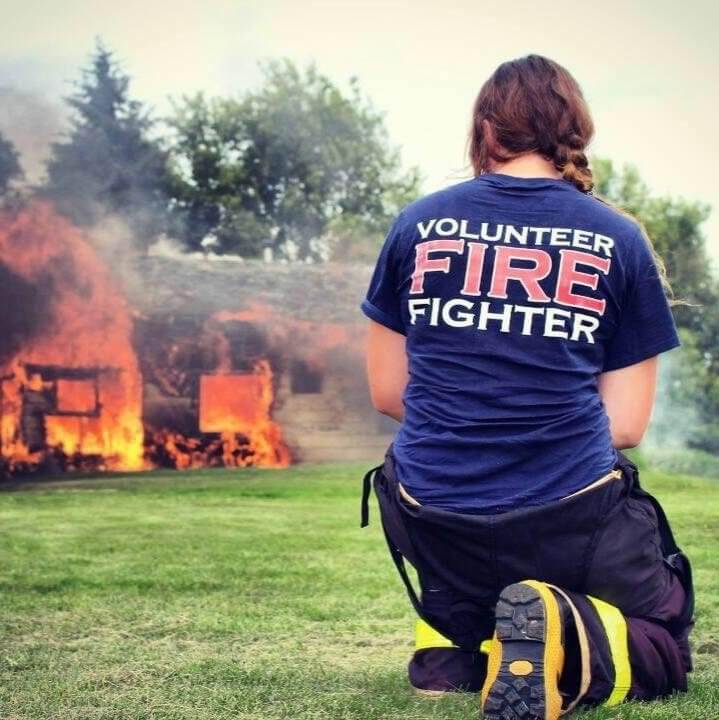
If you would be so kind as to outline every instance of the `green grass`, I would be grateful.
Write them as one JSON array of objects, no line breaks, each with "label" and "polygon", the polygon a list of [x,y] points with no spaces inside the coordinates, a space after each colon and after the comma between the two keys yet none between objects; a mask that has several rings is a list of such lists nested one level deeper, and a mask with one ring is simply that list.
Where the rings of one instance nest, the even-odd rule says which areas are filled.
[{"label": "green grass", "polygon": [[[359,480],[372,463],[361,465],[318,465],[279,470],[204,471],[184,475],[169,473],[56,483],[0,494],[0,719],[84,719],[295,720],[401,718],[478,718],[477,697],[461,693],[433,701],[412,696],[404,672],[413,646],[413,612],[383,544],[374,500],[370,528],[359,530]],[[598,708],[580,716],[585,720],[604,718],[719,718],[719,586],[718,559],[719,484],[685,476],[670,476],[643,470],[642,480],[665,504],[679,539],[693,560],[698,594],[697,625],[693,638],[696,664],[690,693],[667,702],[629,703],[610,712]]]},{"label": "green grass", "polygon": [[689,474],[715,480],[719,479],[719,455],[713,454],[701,450],[661,446],[651,448],[645,453],[647,457],[651,458],[651,462],[654,467],[666,473]]}]

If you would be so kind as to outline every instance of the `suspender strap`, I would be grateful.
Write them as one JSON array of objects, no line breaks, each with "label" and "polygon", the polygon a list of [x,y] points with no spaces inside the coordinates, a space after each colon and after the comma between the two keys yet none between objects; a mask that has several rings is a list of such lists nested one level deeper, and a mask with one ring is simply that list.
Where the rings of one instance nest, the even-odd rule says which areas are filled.
[{"label": "suspender strap", "polygon": [[[410,600],[418,616],[430,625],[418,595],[408,574],[403,555],[392,540],[382,520],[382,527],[388,548],[393,561],[405,587]],[[369,500],[373,484],[384,467],[384,463],[370,469],[363,477],[361,505],[361,527],[366,527],[369,523]],[[396,531],[404,534],[400,541],[411,547],[410,540],[402,523],[397,523]]]},{"label": "suspender strap", "polygon": [[[393,561],[405,587],[410,600],[418,616],[429,623],[418,595],[415,590],[406,568],[404,557],[390,537],[383,522],[382,524],[387,544]],[[397,528],[405,537],[402,539],[410,540],[406,535],[406,531],[402,525],[398,525]]]},{"label": "suspender strap", "polygon": [[361,523],[360,527],[366,527],[369,523],[369,500],[371,492],[373,475],[382,470],[383,464],[381,464],[372,468],[364,475],[362,488],[361,507]]},{"label": "suspender strap", "polygon": [[563,598],[571,612],[576,631],[579,648],[580,672],[580,679],[579,688],[575,697],[562,711],[562,715],[569,713],[573,710],[588,692],[592,678],[590,657],[591,651],[589,643],[589,635],[583,619],[576,605],[569,595],[562,589],[555,585],[548,583],[543,583]]}]

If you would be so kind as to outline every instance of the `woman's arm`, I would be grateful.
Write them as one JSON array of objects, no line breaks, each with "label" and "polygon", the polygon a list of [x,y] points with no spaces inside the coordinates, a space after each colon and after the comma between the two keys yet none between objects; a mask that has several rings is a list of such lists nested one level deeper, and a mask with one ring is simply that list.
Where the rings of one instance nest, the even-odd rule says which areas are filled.
[{"label": "woman's arm", "polygon": [[598,389],[610,420],[610,428],[614,446],[619,449],[634,447],[640,443],[649,424],[654,404],[657,376],[658,356],[653,356],[635,364],[615,370],[605,372],[598,375]]},{"label": "woman's arm", "polygon": [[406,337],[373,320],[369,320],[366,350],[366,366],[371,399],[373,406],[380,412],[402,422],[404,411],[402,396],[409,378],[405,345]]}]

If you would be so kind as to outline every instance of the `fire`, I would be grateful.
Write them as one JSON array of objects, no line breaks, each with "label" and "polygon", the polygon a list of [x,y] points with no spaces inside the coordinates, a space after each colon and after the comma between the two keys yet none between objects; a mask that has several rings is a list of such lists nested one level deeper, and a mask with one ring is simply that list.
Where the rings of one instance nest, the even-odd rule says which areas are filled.
[{"label": "fire", "polygon": [[[43,202],[35,202],[16,215],[0,215],[0,259],[14,281],[30,288],[42,312],[14,352],[0,363],[0,444],[3,458],[10,467],[33,466],[53,458],[64,469],[91,466],[114,470],[137,470],[143,468],[142,385],[136,357],[131,343],[132,321],[129,308],[109,272],[82,233]],[[19,306],[4,309],[6,313],[32,314],[33,307]]]},{"label": "fire", "polygon": [[[283,442],[280,427],[270,419],[270,408],[273,400],[271,368],[265,359],[256,363],[253,374],[222,374],[202,376],[200,386],[200,412],[199,423],[201,432],[219,432],[222,438],[223,458],[225,466],[240,466],[250,464],[279,467],[290,465],[290,454]],[[253,452],[249,458],[243,457],[242,446],[237,440],[236,433],[244,435]]]},{"label": "fire", "polygon": [[158,307],[142,313],[131,308],[119,283],[86,236],[45,202],[35,201],[19,212],[0,214],[0,302],[6,303],[0,325],[0,473],[40,470],[136,470],[155,467],[184,469],[204,467],[286,467],[293,457],[272,414],[282,372],[293,372],[306,393],[325,374],[331,351],[358,353],[361,335],[341,323],[304,321],[261,304],[204,315],[173,315]]}]

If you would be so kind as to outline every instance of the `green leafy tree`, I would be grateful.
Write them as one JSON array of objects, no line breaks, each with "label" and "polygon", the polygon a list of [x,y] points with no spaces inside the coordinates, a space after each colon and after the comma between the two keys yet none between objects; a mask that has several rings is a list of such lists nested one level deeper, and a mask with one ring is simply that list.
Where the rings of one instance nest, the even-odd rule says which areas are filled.
[{"label": "green leafy tree", "polygon": [[264,81],[260,89],[237,99],[207,99],[201,94],[178,103],[170,122],[175,131],[173,196],[178,210],[186,219],[186,241],[195,247],[210,235],[214,236],[221,251],[257,256],[267,244],[286,257],[294,246],[298,258],[322,259],[332,254],[334,234],[327,229],[341,217],[362,225],[370,233],[382,232],[398,207],[417,195],[418,179],[417,171],[402,172],[398,150],[389,145],[382,115],[362,96],[356,78],[351,81],[348,93],[344,93],[312,65],[302,71],[286,59],[263,65]]},{"label": "green leafy tree", "polygon": [[0,133],[0,196],[5,195],[8,191],[12,182],[22,176],[22,169],[19,160],[18,154],[13,144]]},{"label": "green leafy tree", "polygon": [[65,99],[73,111],[72,126],[65,141],[53,144],[47,168],[47,182],[42,193],[53,199],[58,209],[79,224],[92,226],[108,212],[118,213],[126,219],[136,234],[138,246],[146,246],[162,228],[167,205],[167,155],[149,135],[154,124],[141,104],[128,96],[130,78],[120,70],[111,53],[99,41],[88,68],[84,69],[75,94]]},{"label": "green leafy tree", "polygon": [[[664,386],[671,402],[659,412],[661,431],[668,439],[667,433],[681,434],[688,446],[719,453],[719,324],[719,280],[712,273],[702,226],[712,210],[709,205],[677,198],[653,196],[634,166],[624,166],[619,172],[608,159],[596,158],[592,162],[596,183],[596,192],[629,212],[642,222],[655,249],[664,262],[674,295],[680,301],[673,309],[682,342],[680,356],[674,356],[674,362],[664,370]],[[689,425],[677,422],[677,417],[690,418]]]},{"label": "green leafy tree", "polygon": [[714,300],[716,282],[711,273],[702,224],[710,215],[711,207],[707,204],[669,197],[652,195],[635,167],[628,165],[617,171],[609,159],[594,159],[593,166],[596,183],[595,191],[634,215],[643,223],[655,249],[664,261],[675,295],[693,304],[677,306],[677,321],[684,326],[698,329],[702,316]]}]

